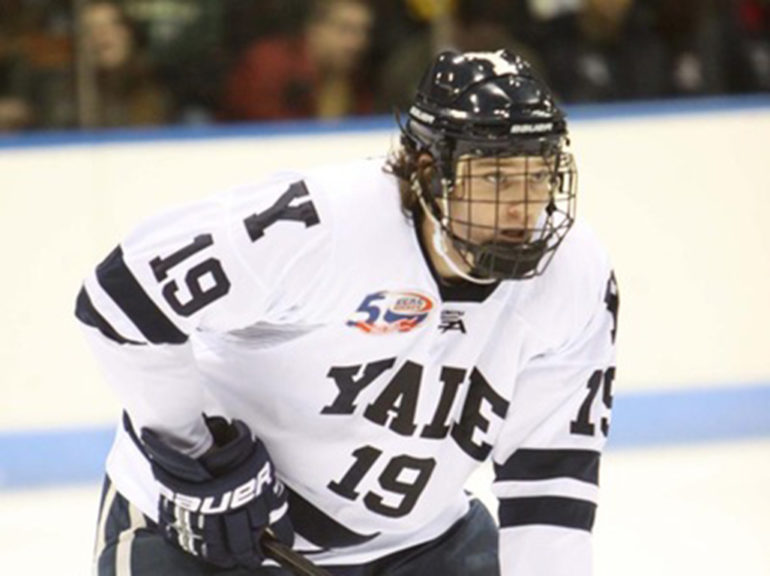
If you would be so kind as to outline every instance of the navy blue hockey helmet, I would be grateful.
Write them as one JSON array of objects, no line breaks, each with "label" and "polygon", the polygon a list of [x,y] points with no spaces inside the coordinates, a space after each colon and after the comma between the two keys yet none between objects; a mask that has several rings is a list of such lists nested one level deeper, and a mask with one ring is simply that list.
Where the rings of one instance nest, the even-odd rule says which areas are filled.
[{"label": "navy blue hockey helmet", "polygon": [[[437,56],[422,78],[402,131],[402,144],[414,154],[429,153],[435,166],[433,181],[426,191],[422,185],[416,190],[426,214],[436,220],[470,269],[469,280],[485,282],[503,279],[522,279],[541,274],[574,221],[576,184],[576,172],[572,156],[566,151],[568,136],[565,115],[556,103],[548,87],[539,79],[525,60],[505,50],[495,52],[443,53]],[[543,159],[549,168],[550,196],[537,223],[528,224],[524,240],[512,241],[500,233],[482,243],[473,243],[455,233],[460,223],[451,217],[448,205],[455,189],[459,161],[480,157],[501,159],[514,157]],[[474,226],[470,215],[474,199],[467,198],[468,216],[461,224],[467,227]]]}]

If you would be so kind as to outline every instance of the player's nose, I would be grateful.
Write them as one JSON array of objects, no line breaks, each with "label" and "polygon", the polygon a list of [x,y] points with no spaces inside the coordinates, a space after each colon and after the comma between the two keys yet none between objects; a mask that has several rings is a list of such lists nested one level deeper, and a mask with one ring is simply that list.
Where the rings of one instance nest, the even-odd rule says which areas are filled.
[{"label": "player's nose", "polygon": [[515,224],[518,223],[523,222],[526,213],[525,206],[519,201],[512,201],[504,204],[504,213],[508,221]]}]

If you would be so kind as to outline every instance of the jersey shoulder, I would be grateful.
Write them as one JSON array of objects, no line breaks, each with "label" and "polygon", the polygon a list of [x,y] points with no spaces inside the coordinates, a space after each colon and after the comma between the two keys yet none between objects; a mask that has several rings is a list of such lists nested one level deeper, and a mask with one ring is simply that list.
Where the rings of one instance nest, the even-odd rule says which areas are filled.
[{"label": "jersey shoulder", "polygon": [[322,217],[328,220],[338,256],[343,258],[350,257],[349,251],[356,253],[382,245],[383,238],[390,238],[389,244],[398,244],[397,238],[412,234],[411,225],[401,208],[397,178],[386,171],[383,157],[349,163],[329,166],[307,173],[307,185],[322,201]]},{"label": "jersey shoulder", "polygon": [[[259,322],[308,323],[324,278],[333,273],[335,247],[357,243],[357,227],[365,229],[378,221],[387,190],[396,196],[377,162],[373,161],[297,172],[278,173],[254,184],[243,185],[163,212],[140,222],[87,279],[81,309],[92,303],[90,314],[80,313],[81,318],[106,318],[105,322],[125,328],[122,340],[137,342],[184,342],[188,335],[200,330],[226,332],[247,327]],[[169,328],[156,335],[158,324]]]},{"label": "jersey shoulder", "polygon": [[585,286],[589,291],[593,285],[606,281],[606,272],[611,266],[609,253],[593,229],[583,221],[577,220],[556,252],[549,272],[554,277],[551,281],[563,282],[568,281],[573,281]]},{"label": "jersey shoulder", "polygon": [[229,228],[236,230],[244,221],[249,229],[249,240],[240,235],[238,250],[249,267],[271,294],[271,307],[265,320],[307,322],[321,314],[329,302],[320,292],[339,290],[339,282],[359,255],[367,251],[386,234],[393,231],[392,220],[402,216],[398,208],[398,193],[392,177],[384,172],[382,158],[324,165],[299,172],[276,175],[268,183],[234,192],[230,195]]},{"label": "jersey shoulder", "polygon": [[517,304],[517,314],[525,318],[539,333],[542,339],[551,347],[559,347],[566,344],[582,332],[596,314],[602,312],[606,307],[605,301],[608,289],[615,285],[614,275],[609,254],[594,231],[585,223],[576,221],[558,249],[543,275],[524,283]]},{"label": "jersey shoulder", "polygon": [[328,165],[306,173],[308,185],[324,198],[325,205],[338,219],[349,213],[354,219],[362,214],[374,219],[375,214],[378,218],[386,217],[394,209],[399,207],[398,187],[394,176],[385,170],[385,158],[380,157],[339,164]]},{"label": "jersey shoulder", "polygon": [[302,300],[303,293],[323,271],[330,252],[330,214],[320,193],[312,192],[303,174],[298,172],[286,172],[273,175],[259,182],[242,185],[163,212],[143,221],[121,243],[121,268],[128,271],[105,280],[117,282],[128,275],[171,322],[188,334],[198,329],[228,331],[279,315],[281,306]]}]

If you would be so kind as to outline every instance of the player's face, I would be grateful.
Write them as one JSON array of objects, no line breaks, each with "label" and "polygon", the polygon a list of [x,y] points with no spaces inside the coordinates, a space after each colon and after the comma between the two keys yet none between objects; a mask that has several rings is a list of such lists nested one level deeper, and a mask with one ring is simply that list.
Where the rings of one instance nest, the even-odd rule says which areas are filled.
[{"label": "player's face", "polygon": [[540,216],[551,199],[553,183],[553,160],[538,156],[519,156],[515,157],[462,157],[458,163],[455,190],[449,205],[452,232],[461,238],[475,244],[483,244],[489,242],[502,242],[517,243],[529,240]]}]

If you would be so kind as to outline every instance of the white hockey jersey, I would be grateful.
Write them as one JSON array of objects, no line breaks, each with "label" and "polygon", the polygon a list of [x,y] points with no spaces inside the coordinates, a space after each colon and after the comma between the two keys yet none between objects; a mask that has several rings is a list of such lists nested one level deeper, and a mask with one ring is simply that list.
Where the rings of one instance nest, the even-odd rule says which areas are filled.
[{"label": "white hockey jersey", "polygon": [[[295,545],[320,564],[362,563],[439,536],[468,510],[465,480],[488,457],[494,465],[503,576],[583,576],[591,573],[590,533],[597,501],[599,456],[609,427],[618,297],[608,258],[591,232],[579,223],[574,226],[543,276],[524,281],[506,281],[490,286],[447,286],[439,282],[412,223],[401,211],[396,179],[384,171],[380,159],[279,176],[259,185],[243,187],[150,219],[134,231],[85,280],[76,308],[99,362],[136,428],[149,427],[161,433],[177,448],[197,457],[212,443],[200,414],[219,414],[243,420],[267,446],[280,477],[291,490],[290,511],[299,536]],[[117,489],[150,517],[156,518],[157,489],[148,464],[126,431],[120,428],[106,468]]]}]

